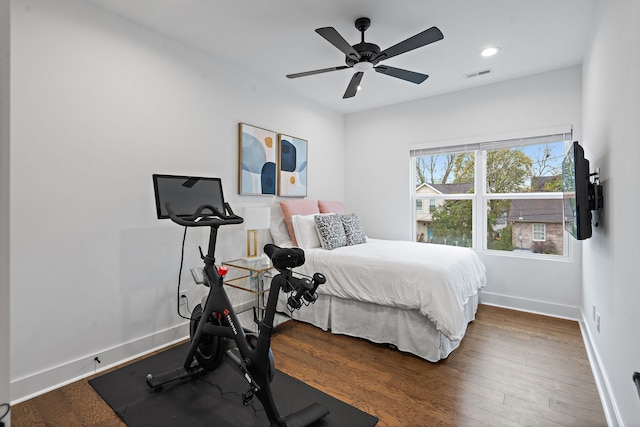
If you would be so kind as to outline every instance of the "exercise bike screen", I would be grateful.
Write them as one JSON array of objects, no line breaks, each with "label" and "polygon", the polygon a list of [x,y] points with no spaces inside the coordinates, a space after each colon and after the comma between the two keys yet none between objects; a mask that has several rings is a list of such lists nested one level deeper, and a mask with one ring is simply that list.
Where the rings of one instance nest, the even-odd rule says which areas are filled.
[{"label": "exercise bike screen", "polygon": [[[196,177],[165,175],[160,175],[154,174],[153,179],[156,203],[156,207],[158,219],[165,219],[169,217],[165,204],[169,202],[174,212],[179,216],[192,216],[201,205],[210,205],[216,208],[224,214],[224,197],[220,178]],[[206,210],[202,213],[205,215],[212,213]]]}]

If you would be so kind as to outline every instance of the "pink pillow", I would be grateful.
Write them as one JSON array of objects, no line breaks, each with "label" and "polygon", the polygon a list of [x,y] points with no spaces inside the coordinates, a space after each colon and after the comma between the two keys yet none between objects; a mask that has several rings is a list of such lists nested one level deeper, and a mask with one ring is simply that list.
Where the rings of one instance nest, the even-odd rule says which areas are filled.
[{"label": "pink pillow", "polygon": [[346,214],[343,202],[333,201],[318,201],[318,205],[320,213],[327,213]]},{"label": "pink pillow", "polygon": [[317,200],[310,200],[301,199],[297,200],[293,200],[281,201],[280,204],[290,237],[294,246],[297,246],[297,243],[291,219],[291,215],[308,215],[320,213]]}]

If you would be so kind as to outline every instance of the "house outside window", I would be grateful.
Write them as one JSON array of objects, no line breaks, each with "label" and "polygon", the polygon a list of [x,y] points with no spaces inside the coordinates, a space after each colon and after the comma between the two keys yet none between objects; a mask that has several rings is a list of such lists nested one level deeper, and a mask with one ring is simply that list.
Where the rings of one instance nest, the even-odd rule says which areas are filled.
[{"label": "house outside window", "polygon": [[563,205],[561,199],[520,199],[511,201],[509,213],[507,215],[506,220],[512,231],[512,251],[559,255],[563,254],[564,244]]},{"label": "house outside window", "polygon": [[415,228],[417,241],[469,247],[479,250],[498,251],[505,253],[533,254],[561,256],[567,256],[566,239],[563,227],[563,213],[561,167],[566,147],[571,139],[571,133],[559,133],[551,135],[513,140],[507,140],[438,149],[412,149],[411,153],[414,176],[415,200],[422,200],[422,206],[429,202],[429,213],[415,211]]},{"label": "house outside window", "polygon": [[[416,231],[417,241],[424,242],[438,243],[459,246],[472,247],[472,242],[471,228],[472,214],[471,208],[472,204],[471,195],[461,196],[467,200],[458,200],[461,191],[465,193],[473,189],[473,185],[469,183],[463,184],[423,184],[416,189],[417,199],[425,203],[427,198],[429,203],[429,210],[416,210]],[[443,217],[454,211],[456,216],[466,217],[465,226],[460,229],[448,229],[446,221],[442,221]],[[431,195],[442,195],[442,198],[428,198]]]}]

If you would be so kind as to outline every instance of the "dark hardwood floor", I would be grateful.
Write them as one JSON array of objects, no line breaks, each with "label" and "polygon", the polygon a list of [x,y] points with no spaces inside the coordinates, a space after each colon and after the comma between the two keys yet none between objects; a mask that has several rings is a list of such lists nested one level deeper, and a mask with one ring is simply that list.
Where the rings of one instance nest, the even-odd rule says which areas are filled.
[{"label": "dark hardwood floor", "polygon": [[[461,345],[447,359],[434,364],[410,355],[359,339],[328,333],[309,325],[292,321],[279,326],[272,343],[277,368],[335,397],[378,417],[381,426],[607,426],[604,414],[577,322],[481,305]],[[12,410],[12,426],[124,426],[121,421],[93,390],[85,379],[16,405]]]}]

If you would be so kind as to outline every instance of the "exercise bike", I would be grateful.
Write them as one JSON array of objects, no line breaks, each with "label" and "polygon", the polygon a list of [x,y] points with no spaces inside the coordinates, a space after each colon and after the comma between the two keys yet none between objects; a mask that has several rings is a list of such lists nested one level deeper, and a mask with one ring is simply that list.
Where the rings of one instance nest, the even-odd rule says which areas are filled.
[{"label": "exercise bike", "polygon": [[[281,415],[274,400],[270,384],[275,374],[274,360],[270,345],[278,296],[281,290],[291,294],[288,299],[289,310],[294,310],[315,301],[317,297],[316,288],[326,281],[321,273],[314,274],[312,279],[294,276],[292,269],[304,264],[304,252],[297,248],[282,248],[269,244],[264,249],[278,272],[273,278],[263,319],[258,322],[258,335],[245,333],[229,300],[223,284],[228,268],[215,265],[215,251],[218,228],[224,225],[243,223],[243,219],[234,214],[229,204],[224,202],[220,180],[215,178],[199,178],[164,175],[154,175],[157,209],[159,218],[170,218],[173,222],[186,227],[211,227],[207,255],[200,253],[204,263],[203,277],[205,286],[209,288],[207,297],[191,311],[190,334],[191,343],[183,365],[177,368],[156,376],[148,374],[145,380],[150,388],[159,389],[171,382],[190,379],[216,369],[226,360],[236,367],[248,383],[249,389],[242,396],[244,405],[250,404],[254,396],[261,402],[271,426],[288,427],[307,426],[327,415],[330,411],[321,404],[314,403],[288,416]],[[187,210],[201,202],[190,199],[202,199],[205,193],[216,201],[212,204],[205,203],[197,205],[190,215],[177,215],[173,203],[180,202]],[[175,196],[177,191],[188,195]],[[202,191],[210,186],[212,191]]]}]

